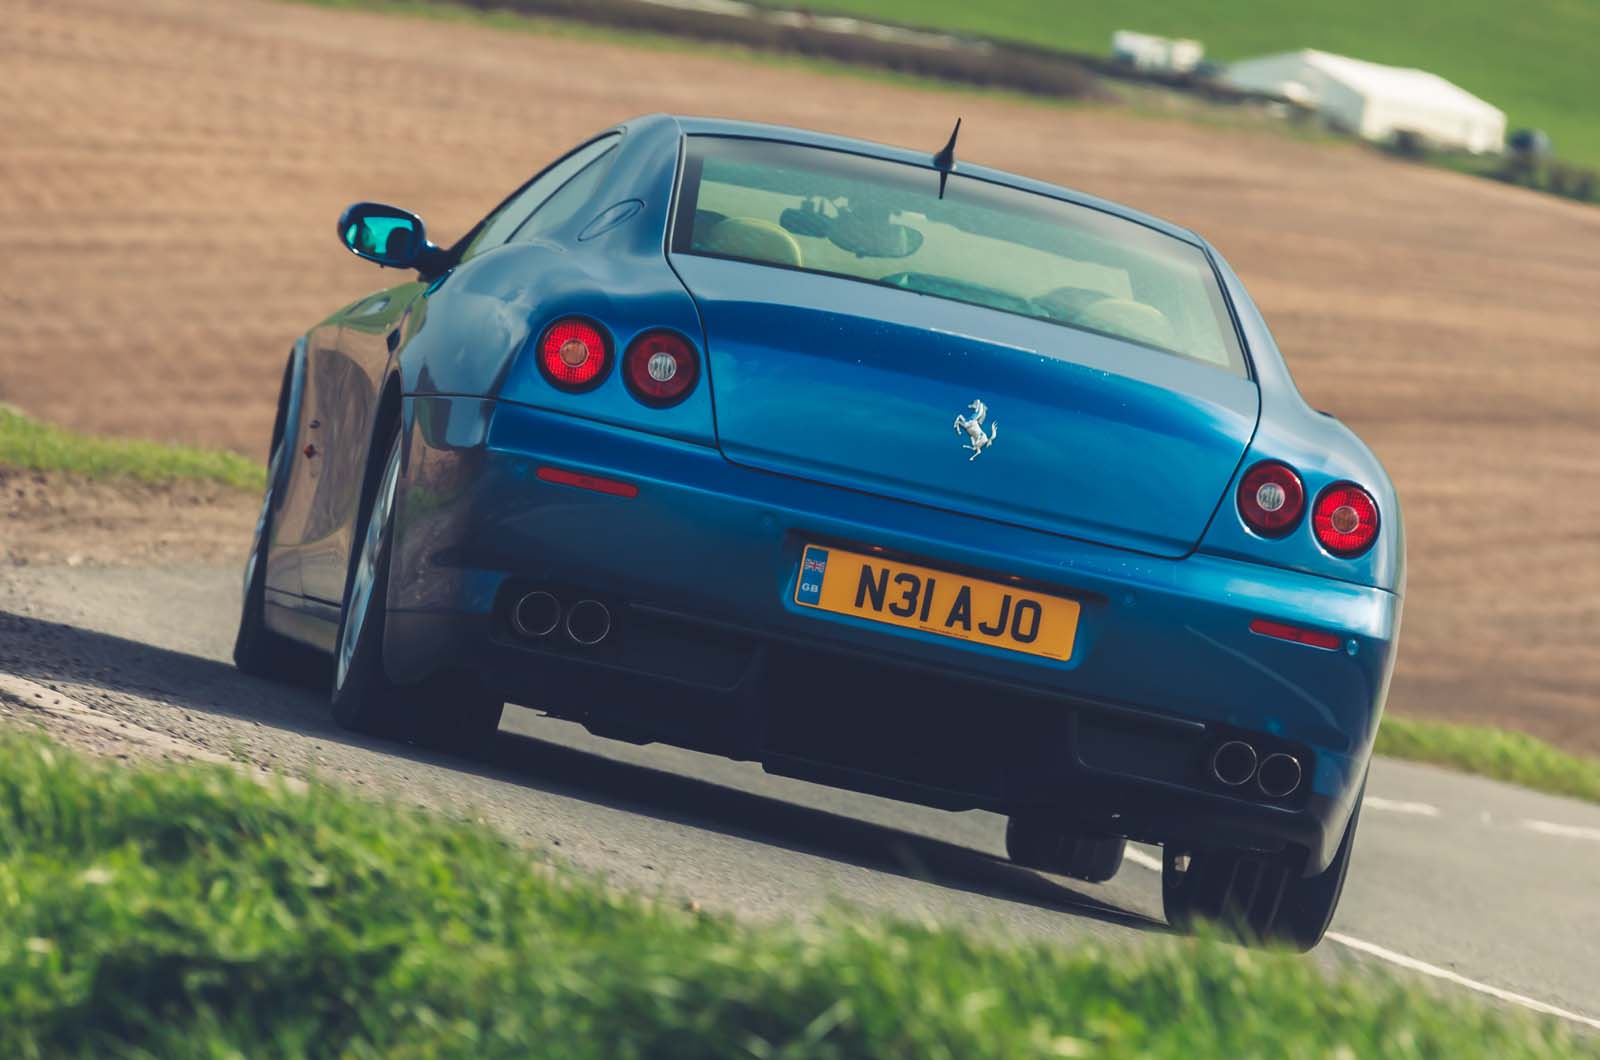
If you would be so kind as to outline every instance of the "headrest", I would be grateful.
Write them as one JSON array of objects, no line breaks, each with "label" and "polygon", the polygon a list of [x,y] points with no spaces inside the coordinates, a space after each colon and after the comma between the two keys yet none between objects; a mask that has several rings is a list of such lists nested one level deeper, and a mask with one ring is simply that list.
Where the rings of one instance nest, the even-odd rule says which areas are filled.
[{"label": "headrest", "polygon": [[803,263],[801,248],[792,235],[773,222],[757,218],[729,217],[718,222],[709,229],[702,238],[696,240],[697,248],[710,253],[781,265],[797,267]]},{"label": "headrest", "polygon": [[1106,298],[1089,304],[1078,313],[1078,321],[1086,326],[1137,341],[1168,348],[1175,346],[1175,335],[1171,323],[1163,313],[1154,307],[1128,299]]}]

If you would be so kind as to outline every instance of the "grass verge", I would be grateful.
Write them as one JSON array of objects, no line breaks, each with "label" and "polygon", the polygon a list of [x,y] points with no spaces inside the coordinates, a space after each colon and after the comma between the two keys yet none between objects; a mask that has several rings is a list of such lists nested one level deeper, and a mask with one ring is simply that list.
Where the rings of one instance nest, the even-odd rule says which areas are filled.
[{"label": "grass verge", "polygon": [[1379,974],[1323,974],[1312,962],[1215,943],[1162,940],[1123,949],[982,943],[963,933],[837,915],[820,926],[756,928],[619,893],[552,866],[530,865],[527,853],[480,824],[397,809],[315,784],[299,793],[218,767],[119,764],[89,759],[39,738],[0,732],[0,1013],[0,1056],[57,1056],[646,1057],[1091,1057],[1386,1056],[1596,1057],[1600,1052],[1556,1023],[1430,993]]},{"label": "grass verge", "polygon": [[238,488],[261,489],[265,482],[263,465],[231,452],[162,444],[154,442],[84,436],[29,418],[16,410],[0,405],[0,466],[47,472],[68,472],[95,479],[122,476],[149,482],[183,479],[211,481]]},{"label": "grass verge", "polygon": [[1521,785],[1536,790],[1600,803],[1600,760],[1571,754],[1535,737],[1515,731],[1388,716],[1381,722],[1376,745],[1377,753],[1400,758],[1433,763]]}]

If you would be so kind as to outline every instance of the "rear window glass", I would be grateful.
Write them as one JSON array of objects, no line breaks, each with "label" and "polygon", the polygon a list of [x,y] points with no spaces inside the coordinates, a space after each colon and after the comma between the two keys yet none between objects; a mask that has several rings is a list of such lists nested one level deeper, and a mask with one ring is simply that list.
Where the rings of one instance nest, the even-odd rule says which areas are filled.
[{"label": "rear window glass", "polygon": [[952,173],[940,198],[938,172],[927,168],[776,141],[690,136],[672,236],[672,252],[724,258],[836,276],[991,308],[1138,343],[1245,375],[1244,359],[1215,272],[1200,248],[1133,221],[1090,208]]}]

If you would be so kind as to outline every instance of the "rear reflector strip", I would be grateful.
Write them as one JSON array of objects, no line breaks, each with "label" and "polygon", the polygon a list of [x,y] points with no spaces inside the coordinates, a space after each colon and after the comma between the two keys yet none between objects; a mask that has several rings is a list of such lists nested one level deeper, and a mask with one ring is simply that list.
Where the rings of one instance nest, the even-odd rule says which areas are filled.
[{"label": "rear reflector strip", "polygon": [[1263,619],[1254,619],[1250,624],[1249,628],[1252,633],[1327,650],[1338,650],[1342,642],[1339,636],[1329,633],[1311,630]]},{"label": "rear reflector strip", "polygon": [[609,495],[627,498],[637,497],[638,487],[632,484],[548,466],[540,466],[537,471],[537,477],[543,481],[574,487]]}]

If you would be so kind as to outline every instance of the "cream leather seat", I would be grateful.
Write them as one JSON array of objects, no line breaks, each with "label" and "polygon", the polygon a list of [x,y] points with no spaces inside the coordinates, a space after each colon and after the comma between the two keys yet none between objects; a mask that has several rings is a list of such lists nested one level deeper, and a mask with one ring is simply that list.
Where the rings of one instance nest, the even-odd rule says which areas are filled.
[{"label": "cream leather seat", "polygon": [[1175,331],[1166,316],[1154,307],[1128,299],[1105,298],[1088,305],[1079,312],[1078,319],[1085,326],[1137,341],[1167,348],[1175,346]]},{"label": "cream leather seat", "polygon": [[696,248],[704,252],[798,268],[804,263],[800,246],[793,236],[775,223],[763,219],[746,217],[728,217],[717,222],[702,236],[696,239]]}]

